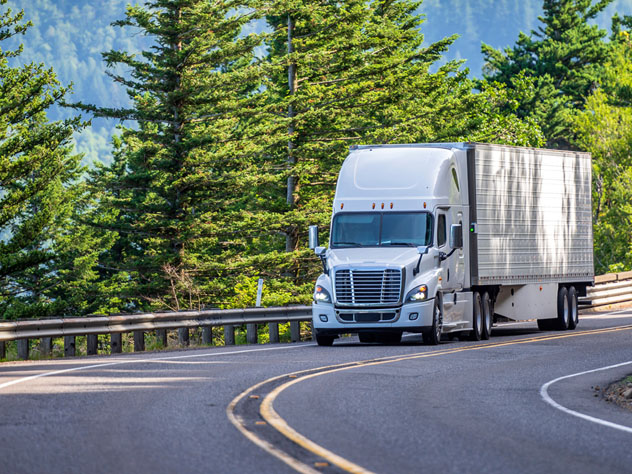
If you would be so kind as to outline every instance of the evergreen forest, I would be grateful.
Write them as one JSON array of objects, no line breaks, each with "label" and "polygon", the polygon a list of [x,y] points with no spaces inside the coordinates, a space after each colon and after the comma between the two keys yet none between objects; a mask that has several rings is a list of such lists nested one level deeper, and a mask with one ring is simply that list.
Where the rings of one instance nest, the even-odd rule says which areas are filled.
[{"label": "evergreen forest", "polygon": [[[318,224],[325,239],[337,174],[350,145],[468,141],[589,151],[593,158],[593,219],[596,274],[632,270],[632,17],[613,9],[619,0],[545,0],[534,2],[498,2],[507,12],[518,4],[530,27],[521,32],[513,15],[498,28],[511,39],[506,47],[469,41],[466,48],[458,37],[479,38],[472,30],[426,36],[437,1],[393,0],[147,0],[133,4],[111,3],[120,9],[111,27],[117,34],[96,43],[108,81],[126,96],[109,98],[100,79],[92,82],[93,95],[73,95],[74,81],[86,88],[86,76],[63,82],[49,63],[25,59],[25,48],[51,48],[34,23],[38,11],[15,9],[8,0],[0,0],[0,313],[3,319],[13,319],[254,306],[258,278],[264,279],[263,306],[308,304],[321,263],[308,247],[308,225]],[[98,146],[112,158],[87,161],[75,138],[102,123],[116,124],[116,133]],[[466,19],[476,5],[489,9],[490,2],[452,1],[452,9]],[[475,46],[482,68],[473,75],[463,54]],[[494,28],[479,21],[477,28]]]}]

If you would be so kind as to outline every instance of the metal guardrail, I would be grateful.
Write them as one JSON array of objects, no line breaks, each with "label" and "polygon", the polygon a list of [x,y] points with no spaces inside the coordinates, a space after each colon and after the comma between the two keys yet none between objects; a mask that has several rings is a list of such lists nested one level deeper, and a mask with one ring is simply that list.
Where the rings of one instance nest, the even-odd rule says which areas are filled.
[{"label": "metal guardrail", "polygon": [[587,289],[587,296],[579,299],[580,304],[585,308],[595,308],[609,305],[625,303],[632,301],[632,272],[623,272],[619,273],[608,274],[595,277],[595,286]]},{"label": "metal guardrail", "polygon": [[[270,343],[279,342],[278,324],[289,323],[292,343],[300,339],[300,331],[299,322],[311,320],[311,306],[291,306],[289,307],[232,309],[226,310],[217,309],[196,311],[145,313],[128,315],[85,317],[0,322],[0,359],[6,358],[5,341],[18,341],[18,358],[29,359],[30,340],[40,339],[40,352],[46,355],[52,350],[52,338],[64,338],[64,351],[67,356],[75,356],[75,336],[87,336],[87,354],[97,354],[97,335],[109,333],[111,352],[122,352],[122,333],[134,333],[134,351],[143,351],[145,347],[145,333],[155,331],[158,345],[167,346],[166,331],[177,329],[179,333],[179,340],[182,345],[188,345],[190,328],[202,328],[202,342],[210,344],[212,340],[211,328],[224,326],[224,341],[227,346],[235,343],[235,325],[247,325],[247,343],[257,343],[257,324],[265,324],[269,325]],[[595,286],[587,289],[587,296],[579,299],[583,308],[593,308],[632,301],[632,272],[623,272],[595,277]]]},{"label": "metal guardrail", "polygon": [[144,351],[144,332],[156,331],[158,344],[166,346],[166,330],[179,329],[179,339],[182,345],[188,344],[189,335],[188,330],[192,328],[203,328],[202,340],[206,343],[212,343],[210,327],[224,327],[225,344],[230,345],[235,343],[235,325],[247,325],[247,340],[251,343],[257,343],[257,324],[269,324],[270,342],[279,342],[278,324],[289,323],[292,342],[300,340],[299,322],[311,320],[311,306],[290,306],[288,307],[254,308],[221,310],[217,309],[210,310],[137,314],[127,315],[66,318],[0,322],[0,358],[5,358],[5,342],[18,340],[18,358],[29,359],[29,339],[39,339],[43,354],[49,353],[52,346],[52,338],[64,337],[64,345],[65,355],[75,356],[75,336],[88,336],[86,352],[90,355],[97,353],[97,334],[110,334],[112,352],[121,352],[121,333],[134,332],[134,351]]}]

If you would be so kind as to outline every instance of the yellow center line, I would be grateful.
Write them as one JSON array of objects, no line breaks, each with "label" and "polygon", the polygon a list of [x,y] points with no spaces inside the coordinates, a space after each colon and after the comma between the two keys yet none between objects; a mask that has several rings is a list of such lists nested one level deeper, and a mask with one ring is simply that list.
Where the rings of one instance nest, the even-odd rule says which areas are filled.
[{"label": "yellow center line", "polygon": [[[232,422],[250,439],[257,438],[260,442],[254,442],[300,472],[315,472],[312,468],[272,446],[274,453],[261,444],[271,445],[246,429],[242,424],[236,424],[237,419],[231,411],[237,403],[249,393],[270,382],[307,372],[313,372],[291,380],[277,387],[264,398],[260,406],[260,414],[269,424],[287,438],[305,449],[335,465],[346,472],[355,473],[369,473],[372,472],[332,452],[312,441],[292,428],[273,408],[273,404],[279,394],[293,385],[319,376],[362,367],[382,365],[397,362],[452,354],[461,352],[538,342],[629,330],[632,329],[632,325],[582,331],[557,335],[547,335],[495,343],[478,344],[471,346],[405,355],[392,356],[383,358],[326,366],[314,369],[300,371],[271,378],[255,385],[238,396],[229,406],[227,411]],[[279,450],[283,455],[279,455]]]}]

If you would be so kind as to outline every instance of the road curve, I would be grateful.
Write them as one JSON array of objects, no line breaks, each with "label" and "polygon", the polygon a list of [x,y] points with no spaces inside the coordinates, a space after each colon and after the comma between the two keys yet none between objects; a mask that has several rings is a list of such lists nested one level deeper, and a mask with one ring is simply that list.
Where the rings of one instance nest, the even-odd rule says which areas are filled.
[{"label": "road curve", "polygon": [[[632,365],[617,365],[632,360],[632,309],[614,314],[583,317],[575,332],[539,332],[533,322],[496,327],[492,339],[483,343],[448,340],[437,347],[423,346],[418,336],[408,336],[400,346],[361,345],[352,337],[326,349],[312,344],[227,348],[6,364],[0,366],[0,450],[4,472],[224,472],[257,473],[310,472],[632,472],[632,433],[608,427],[608,423],[632,428],[632,414],[602,401],[591,387],[604,385],[632,372]],[[603,425],[572,415],[549,404],[541,395],[542,386],[558,378],[545,392],[559,406],[607,423]],[[560,378],[608,366],[614,368]]]}]

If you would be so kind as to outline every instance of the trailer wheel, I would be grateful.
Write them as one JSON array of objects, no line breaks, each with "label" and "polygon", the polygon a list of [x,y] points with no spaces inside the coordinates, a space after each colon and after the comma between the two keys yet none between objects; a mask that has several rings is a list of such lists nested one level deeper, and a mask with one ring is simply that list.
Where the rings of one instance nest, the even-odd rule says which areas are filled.
[{"label": "trailer wheel", "polygon": [[483,315],[482,300],[481,296],[479,292],[474,292],[473,297],[473,328],[470,334],[470,339],[476,341],[480,341],[483,336]]},{"label": "trailer wheel", "polygon": [[578,316],[578,300],[576,288],[572,286],[568,290],[568,298],[569,316],[569,320],[568,329],[575,329],[577,326],[579,317]]},{"label": "trailer wheel", "polygon": [[566,287],[560,287],[558,291],[557,304],[557,330],[565,330],[569,328],[569,304],[568,291]]},{"label": "trailer wheel", "polygon": [[423,342],[428,345],[438,345],[441,339],[442,323],[442,312],[441,303],[438,295],[436,299],[435,297],[435,302],[433,310],[433,322],[432,326],[430,330],[422,334]]},{"label": "trailer wheel", "polygon": [[489,339],[491,334],[492,328],[492,320],[493,316],[492,309],[492,304],[491,299],[488,292],[484,292],[482,298],[482,323],[483,321],[482,330],[482,339],[487,340]]},{"label": "trailer wheel", "polygon": [[333,346],[334,336],[316,335],[316,340],[318,345],[321,346]]}]

